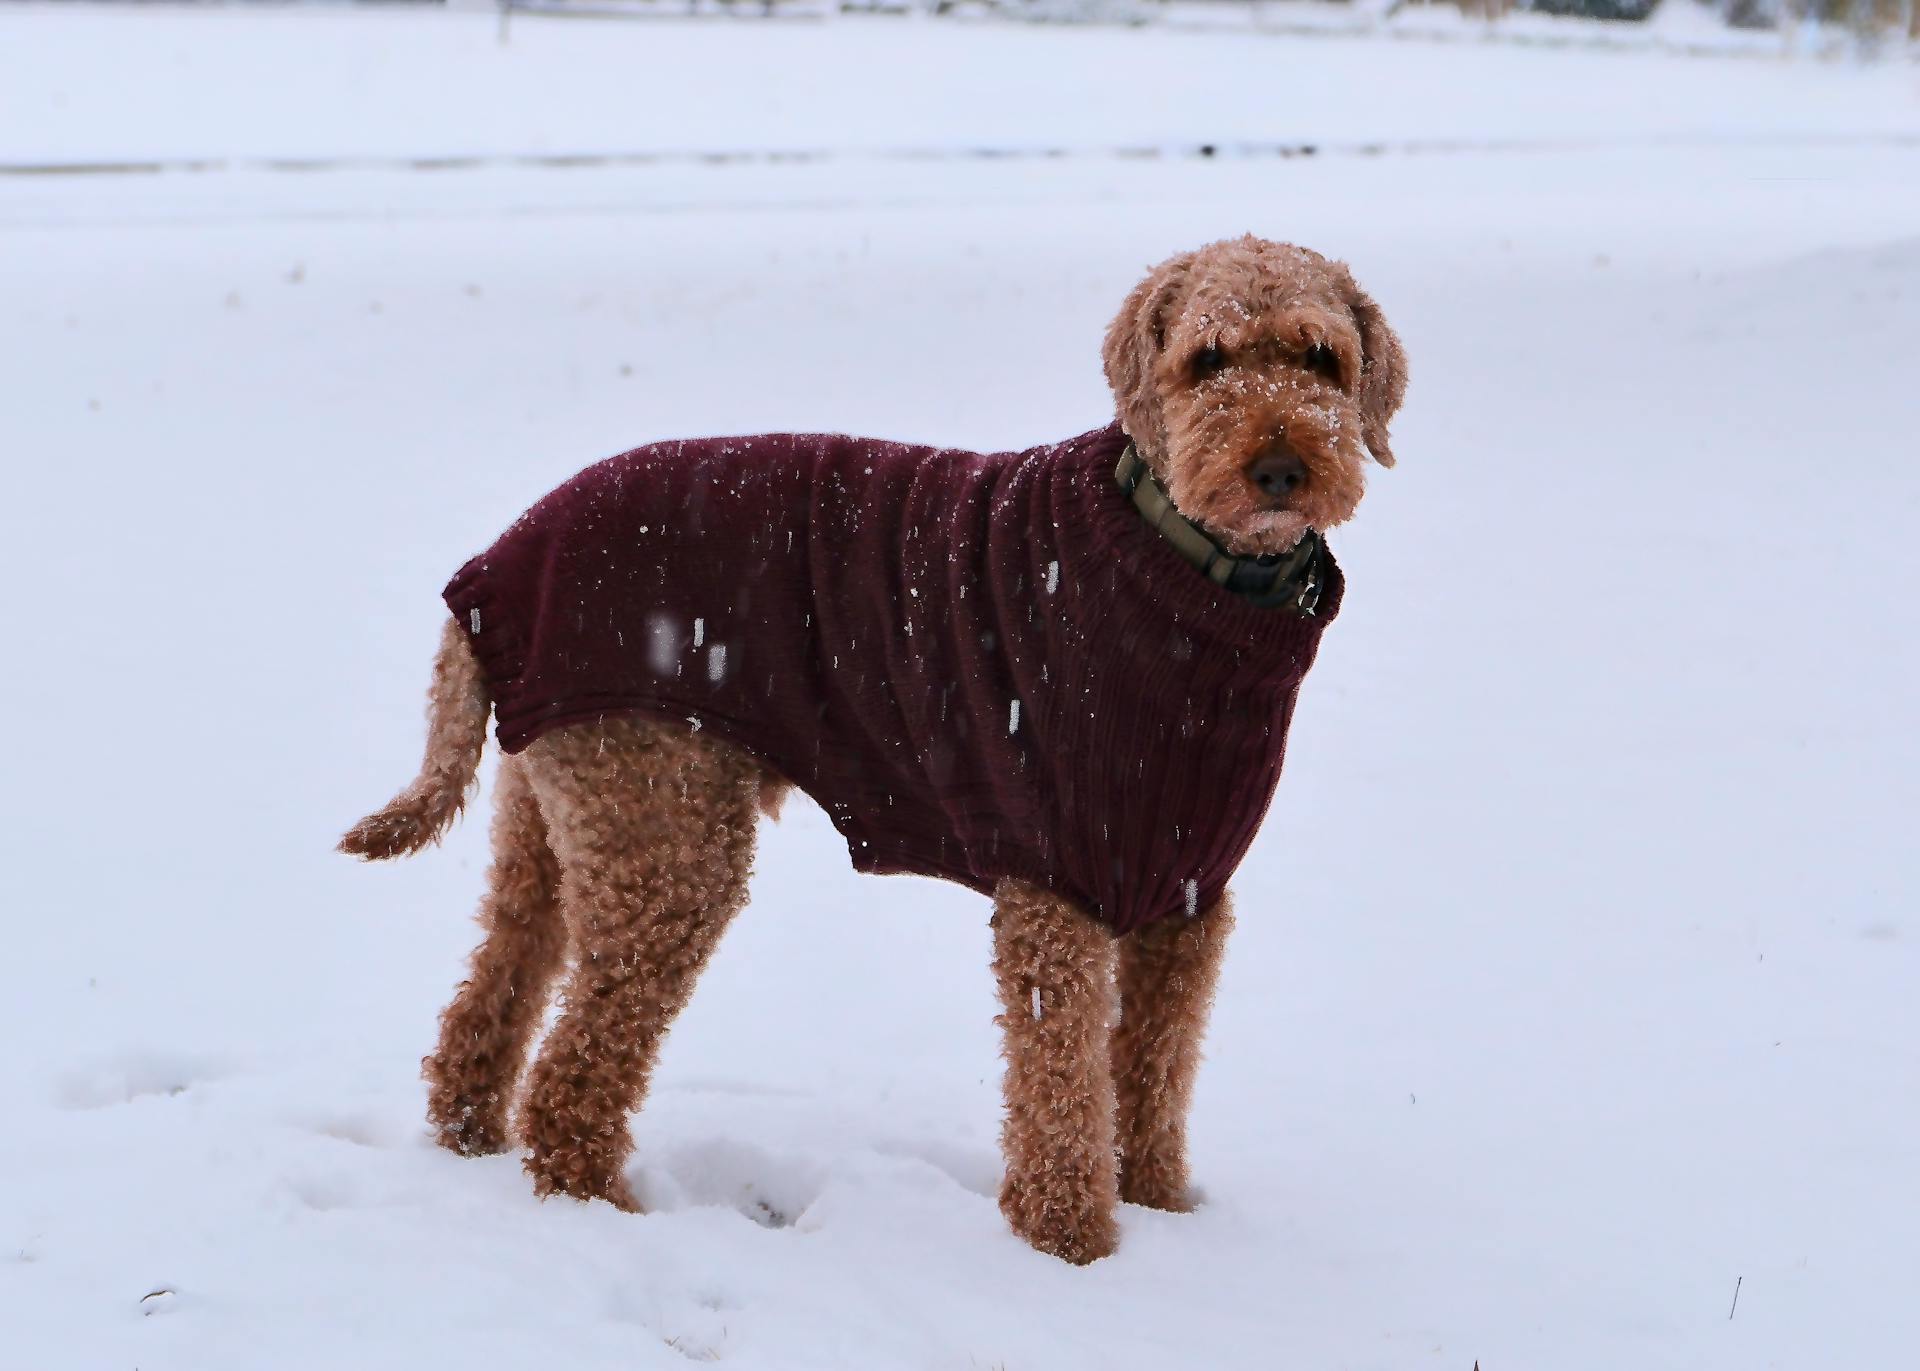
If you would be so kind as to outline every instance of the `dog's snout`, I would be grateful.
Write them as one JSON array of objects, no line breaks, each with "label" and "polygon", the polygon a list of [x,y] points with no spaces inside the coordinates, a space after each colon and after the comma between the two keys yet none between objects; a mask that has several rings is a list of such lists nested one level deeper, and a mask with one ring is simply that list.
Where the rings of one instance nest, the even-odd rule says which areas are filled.
[{"label": "dog's snout", "polygon": [[1284,447],[1277,447],[1256,459],[1247,470],[1248,478],[1266,495],[1274,499],[1283,499],[1305,484],[1308,474],[1306,465],[1298,455]]}]

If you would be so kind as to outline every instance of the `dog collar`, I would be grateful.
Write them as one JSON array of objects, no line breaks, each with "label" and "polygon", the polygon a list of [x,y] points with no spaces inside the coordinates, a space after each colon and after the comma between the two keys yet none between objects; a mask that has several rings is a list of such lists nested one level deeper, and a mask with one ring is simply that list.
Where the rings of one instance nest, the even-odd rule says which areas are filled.
[{"label": "dog collar", "polygon": [[1253,557],[1233,555],[1191,521],[1179,513],[1131,442],[1127,443],[1115,470],[1116,481],[1144,520],[1186,560],[1210,580],[1259,608],[1277,608],[1311,618],[1317,611],[1324,582],[1321,566],[1321,541],[1315,529],[1307,529],[1293,549],[1285,553]]}]

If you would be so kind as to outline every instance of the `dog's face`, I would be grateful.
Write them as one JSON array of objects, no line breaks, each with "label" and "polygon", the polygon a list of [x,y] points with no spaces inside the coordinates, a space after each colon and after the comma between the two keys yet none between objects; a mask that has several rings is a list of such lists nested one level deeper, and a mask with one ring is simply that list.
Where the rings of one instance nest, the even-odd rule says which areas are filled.
[{"label": "dog's face", "polygon": [[1366,459],[1393,465],[1387,425],[1400,404],[1406,384],[1404,353],[1379,309],[1343,266],[1309,250],[1250,237],[1205,246],[1160,264],[1129,296],[1105,338],[1104,361],[1123,426],[1180,511],[1238,555],[1276,553],[1290,548],[1308,527],[1324,530],[1351,518],[1364,492]]}]

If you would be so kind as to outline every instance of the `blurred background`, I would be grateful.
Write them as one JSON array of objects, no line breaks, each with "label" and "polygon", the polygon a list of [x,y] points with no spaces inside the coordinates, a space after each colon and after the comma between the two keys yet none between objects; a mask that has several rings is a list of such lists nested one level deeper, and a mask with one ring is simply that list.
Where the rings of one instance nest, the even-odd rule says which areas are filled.
[{"label": "blurred background", "polygon": [[[1920,541],[1920,80],[1912,0],[1551,0],[1528,7],[1210,0],[836,6],[815,0],[557,3],[534,6],[0,4],[0,714],[0,893],[12,987],[0,1000],[0,1365],[210,1370],[456,1362],[500,1366],[1000,1369],[1894,1367],[1920,1342],[1920,1003],[1913,823],[1920,810]],[[1253,231],[1348,260],[1406,340],[1413,379],[1395,451],[1338,546],[1350,592],[1300,704],[1280,795],[1238,882],[1240,914],[1194,1112],[1197,1213],[1126,1212],[1121,1252],[1081,1272],[1026,1250],[996,1213],[998,1077],[984,901],[929,880],[855,878],[824,815],[800,800],[765,834],[753,898],[666,1048],[631,1170],[648,1215],[534,1201],[513,1157],[461,1161],[428,1145],[417,1066],[470,949],[485,857],[484,801],[441,850],[378,870],[333,855],[336,834],[412,775],[444,579],[540,494],[593,459],[666,436],[820,428],[1000,450],[1073,436],[1112,416],[1097,356],[1106,321],[1147,266],[1194,244]]]}]

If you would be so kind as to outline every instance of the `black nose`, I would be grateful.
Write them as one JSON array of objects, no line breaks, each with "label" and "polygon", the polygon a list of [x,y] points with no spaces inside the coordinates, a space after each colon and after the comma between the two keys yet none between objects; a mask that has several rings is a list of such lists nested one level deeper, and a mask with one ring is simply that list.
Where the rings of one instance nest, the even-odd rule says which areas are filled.
[{"label": "black nose", "polygon": [[1276,499],[1284,498],[1306,483],[1308,473],[1304,462],[1292,452],[1284,448],[1277,448],[1256,459],[1247,469],[1248,478],[1265,494]]}]

